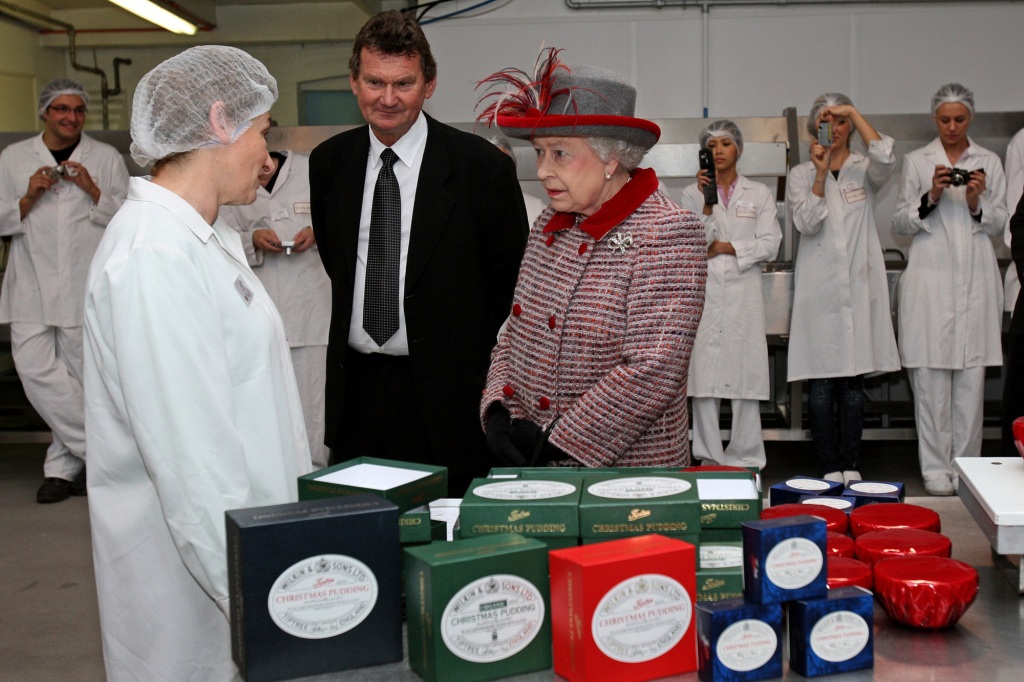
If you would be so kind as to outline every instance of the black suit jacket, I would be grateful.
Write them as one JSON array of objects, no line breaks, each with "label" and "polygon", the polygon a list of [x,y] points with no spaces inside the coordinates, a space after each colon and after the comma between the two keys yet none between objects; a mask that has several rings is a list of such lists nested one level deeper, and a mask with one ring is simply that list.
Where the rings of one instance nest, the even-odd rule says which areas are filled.
[{"label": "black suit jacket", "polygon": [[[1017,206],[1015,211],[1010,220],[1011,240],[1011,256],[1020,281],[1024,283],[1024,197],[1022,197]],[[1019,295],[1013,308],[1009,333],[1014,336],[1018,336],[1024,333],[1024,296]]]},{"label": "black suit jacket", "polygon": [[[428,132],[415,198],[403,301],[416,395],[432,450],[452,455],[445,463],[455,473],[468,467],[478,471],[486,462],[463,460],[487,458],[477,411],[498,329],[508,314],[529,226],[513,162],[488,141],[438,122],[427,116]],[[347,344],[351,316],[357,244],[370,134],[365,126],[333,136],[313,150],[310,161],[312,223],[321,257],[332,282],[332,316],[327,357],[326,420],[325,442],[330,448],[345,436],[336,432],[345,406]]]}]

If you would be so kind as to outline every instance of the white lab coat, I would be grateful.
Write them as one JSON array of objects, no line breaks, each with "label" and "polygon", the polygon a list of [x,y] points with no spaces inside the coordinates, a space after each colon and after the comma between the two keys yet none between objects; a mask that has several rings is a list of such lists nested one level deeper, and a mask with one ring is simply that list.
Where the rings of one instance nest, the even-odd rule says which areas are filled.
[{"label": "white lab coat", "polygon": [[707,244],[716,240],[731,242],[737,256],[721,255],[708,259],[704,309],[696,335],[690,362],[687,393],[691,397],[764,400],[769,398],[769,379],[761,263],[776,257],[782,237],[774,198],[766,186],[739,175],[728,208],[715,204],[711,217],[703,215],[704,197],[699,185],[695,183],[684,188],[680,204],[700,217],[705,225]]},{"label": "white lab coat", "polygon": [[95,205],[87,193],[70,181],[62,180],[38,200],[22,221],[18,202],[27,190],[30,176],[40,167],[57,165],[41,134],[8,146],[0,155],[0,235],[12,237],[7,268],[0,297],[0,323],[23,322],[60,327],[77,327],[82,325],[82,306],[89,263],[103,235],[103,229],[125,200],[129,177],[123,158],[114,148],[83,134],[70,159],[85,167],[101,191],[100,201]]},{"label": "white lab coat", "polygon": [[89,501],[105,663],[109,680],[227,680],[236,675],[230,652],[224,511],[295,501],[297,494],[296,478],[311,469],[299,400],[281,319],[264,288],[247,265],[238,235],[220,219],[212,227],[178,195],[140,178],[132,178],[127,203],[109,225],[90,269],[85,307],[85,393],[87,446],[89,450]]},{"label": "white lab coat", "polygon": [[253,232],[259,229],[272,229],[282,241],[292,241],[298,232],[311,225],[308,156],[289,151],[282,161],[272,192],[260,187],[255,202],[244,206],[224,206],[220,214],[240,235],[248,262],[282,315],[301,397],[310,449],[315,466],[327,467],[330,453],[324,444],[325,430],[326,359],[331,313],[331,285],[315,245],[303,252],[277,253],[254,249]]},{"label": "white lab coat", "polygon": [[987,189],[980,198],[981,222],[972,219],[966,200],[966,186],[946,188],[936,208],[923,221],[918,214],[922,197],[931,187],[936,165],[951,165],[937,137],[932,143],[905,156],[894,227],[898,233],[913,235],[907,266],[899,282],[899,338],[900,356],[904,366],[956,370],[972,367],[1002,365],[1001,328],[1003,305],[1003,289],[991,238],[1002,235],[1008,216],[1005,205],[1006,183],[999,157],[969,140],[969,148],[955,166],[967,170],[985,169]]},{"label": "white lab coat", "polygon": [[886,269],[873,214],[874,195],[892,176],[895,166],[892,137],[884,136],[868,144],[867,156],[852,151],[839,172],[838,180],[829,173],[826,179],[823,199],[811,193],[816,171],[810,160],[791,169],[787,186],[787,214],[800,234],[794,272],[794,295],[790,335],[788,381],[866,375],[899,370],[900,366],[892,324]]},{"label": "white lab coat", "polygon": [[272,229],[282,241],[292,241],[298,232],[311,225],[308,156],[289,151],[282,164],[272,192],[259,188],[254,203],[243,206],[224,206],[220,215],[240,234],[248,262],[276,305],[284,322],[289,347],[327,345],[331,313],[331,296],[330,281],[324,269],[316,245],[301,253],[269,253],[253,248],[252,233],[260,229]]},{"label": "white lab coat", "polygon": [[[1008,145],[1005,156],[1005,169],[1007,184],[1006,199],[1006,206],[1009,216],[1013,215],[1024,192],[1024,129],[1016,133]],[[1012,313],[1021,287],[1015,266],[1012,262],[1007,268],[1004,280],[1004,311]],[[1011,239],[1010,228],[1008,219],[1004,232],[1003,238],[1007,247],[1011,247]]]}]

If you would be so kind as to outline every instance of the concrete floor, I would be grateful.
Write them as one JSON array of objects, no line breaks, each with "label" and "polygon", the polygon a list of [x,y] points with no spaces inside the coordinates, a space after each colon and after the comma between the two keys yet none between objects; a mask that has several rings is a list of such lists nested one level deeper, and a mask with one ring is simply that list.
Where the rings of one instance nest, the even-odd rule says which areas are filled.
[{"label": "concrete floor", "polygon": [[[40,483],[45,443],[21,444],[0,443],[0,649],[0,682],[56,681],[69,682],[92,682],[104,679],[89,529],[87,498],[73,498],[55,505],[36,505],[35,492]],[[865,442],[862,469],[865,479],[906,482],[909,497],[923,495],[917,471],[916,452],[912,443]],[[795,474],[814,474],[814,459],[808,443],[769,443],[769,466],[765,473],[765,487]],[[954,546],[955,555],[976,565],[991,564],[987,544],[956,498],[931,498],[938,508],[955,511],[960,535],[972,540]],[[328,679],[365,680],[418,679],[403,662],[403,671],[364,669]],[[552,679],[550,672],[538,679]],[[986,443],[986,451],[996,444]]]}]

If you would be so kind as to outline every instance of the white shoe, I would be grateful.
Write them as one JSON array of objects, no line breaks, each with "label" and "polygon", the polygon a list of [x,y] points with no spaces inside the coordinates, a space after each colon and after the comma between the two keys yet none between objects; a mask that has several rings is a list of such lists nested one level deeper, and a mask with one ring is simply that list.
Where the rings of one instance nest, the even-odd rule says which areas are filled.
[{"label": "white shoe", "polygon": [[923,481],[925,490],[929,495],[938,496],[952,496],[956,492],[949,477],[946,476],[934,479],[926,479]]},{"label": "white shoe", "polygon": [[860,472],[856,470],[847,470],[842,472],[843,482],[848,485],[852,482],[862,481],[862,478]]},{"label": "white shoe", "polygon": [[844,483],[844,476],[842,472],[836,471],[825,474],[822,479],[827,481],[839,483]]}]

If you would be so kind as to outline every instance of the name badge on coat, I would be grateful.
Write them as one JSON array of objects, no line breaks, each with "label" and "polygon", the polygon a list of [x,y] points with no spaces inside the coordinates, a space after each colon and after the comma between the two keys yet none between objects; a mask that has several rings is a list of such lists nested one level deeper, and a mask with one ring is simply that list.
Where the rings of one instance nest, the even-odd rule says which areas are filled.
[{"label": "name badge on coat", "polygon": [[739,218],[756,218],[757,214],[757,209],[753,203],[748,201],[741,201],[736,201],[736,216]]},{"label": "name badge on coat", "polygon": [[238,275],[234,283],[234,287],[247,307],[250,305],[254,297],[252,290],[245,283],[241,275]]},{"label": "name badge on coat", "polygon": [[295,214],[311,214],[311,202],[295,202],[293,205],[293,210]]},{"label": "name badge on coat", "polygon": [[865,201],[867,197],[867,193],[865,187],[860,187],[856,188],[847,188],[842,191],[844,198],[848,204],[852,204]]}]

